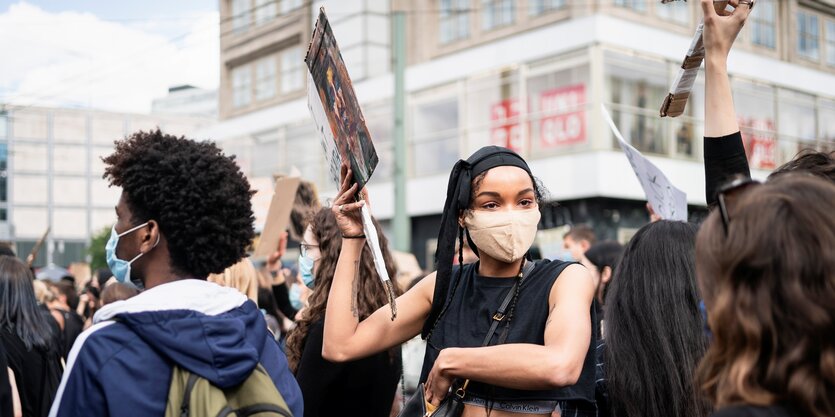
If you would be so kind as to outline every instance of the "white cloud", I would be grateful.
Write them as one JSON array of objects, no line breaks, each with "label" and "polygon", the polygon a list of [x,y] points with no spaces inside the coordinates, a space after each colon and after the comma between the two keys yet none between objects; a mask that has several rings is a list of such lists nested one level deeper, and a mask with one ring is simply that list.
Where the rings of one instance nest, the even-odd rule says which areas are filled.
[{"label": "white cloud", "polygon": [[218,12],[204,13],[183,24],[178,36],[167,37],[141,30],[136,26],[104,21],[89,13],[75,12],[50,13],[23,1],[9,7],[7,12],[0,14],[0,61],[0,101],[26,105],[88,107],[125,112],[148,112],[153,98],[164,96],[171,85],[188,84],[206,88],[217,88],[219,76]]}]

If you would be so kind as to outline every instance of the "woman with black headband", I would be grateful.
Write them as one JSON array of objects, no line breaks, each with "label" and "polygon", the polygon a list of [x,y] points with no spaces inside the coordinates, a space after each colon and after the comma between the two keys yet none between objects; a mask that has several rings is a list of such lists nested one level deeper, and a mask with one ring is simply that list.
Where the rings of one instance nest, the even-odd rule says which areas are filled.
[{"label": "woman with black headband", "polygon": [[[480,149],[468,159],[456,162],[451,174],[440,228],[436,261],[438,270],[397,299],[398,315],[392,320],[388,307],[383,307],[364,320],[358,320],[353,300],[356,295],[352,289],[361,251],[365,243],[359,211],[364,201],[354,202],[358,186],[350,184],[351,172],[344,168],[341,189],[333,207],[343,236],[343,243],[328,302],[325,321],[323,355],[331,361],[347,361],[384,351],[421,333],[428,343],[421,377],[427,402],[437,406],[448,395],[463,394],[464,416],[548,416],[560,405],[565,416],[576,401],[594,402],[594,361],[588,350],[593,344],[593,321],[591,306],[595,288],[590,274],[579,264],[545,260],[534,263],[525,257],[534,240],[539,220],[540,189],[527,164],[519,155],[505,148],[492,146]],[[480,259],[476,263],[453,267],[457,238],[460,248],[465,236]]]}]

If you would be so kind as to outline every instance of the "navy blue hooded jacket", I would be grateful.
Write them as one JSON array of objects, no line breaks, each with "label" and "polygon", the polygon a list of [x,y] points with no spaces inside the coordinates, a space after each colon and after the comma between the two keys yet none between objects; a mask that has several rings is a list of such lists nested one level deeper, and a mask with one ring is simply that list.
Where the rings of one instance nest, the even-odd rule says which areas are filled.
[{"label": "navy blue hooded jacket", "polygon": [[49,416],[67,417],[72,416],[164,416],[173,363],[205,378],[222,389],[242,383],[259,362],[263,365],[295,416],[303,417],[302,395],[288,367],[286,358],[269,332],[262,314],[254,303],[235,290],[204,281],[188,279],[157,286],[131,299],[110,304],[101,309],[93,320],[97,323],[79,337],[70,353],[68,365]]}]

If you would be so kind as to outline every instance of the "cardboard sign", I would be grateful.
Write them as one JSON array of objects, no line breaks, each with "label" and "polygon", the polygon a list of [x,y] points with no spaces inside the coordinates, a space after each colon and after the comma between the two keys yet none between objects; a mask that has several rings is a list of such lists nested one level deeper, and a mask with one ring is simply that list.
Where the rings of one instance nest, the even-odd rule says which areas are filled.
[{"label": "cardboard sign", "polygon": [[601,105],[602,113],[620,144],[642,187],[648,201],[652,204],[654,211],[664,219],[671,220],[687,221],[687,205],[686,194],[671,184],[663,172],[626,141],[616,126],[605,106]]},{"label": "cardboard sign", "polygon": [[291,211],[294,203],[297,189],[300,183],[300,178],[280,178],[276,181],[275,190],[269,208],[264,228],[254,253],[254,257],[266,257],[273,253],[277,250],[281,234],[286,231],[290,218]]},{"label": "cardboard sign", "polygon": [[308,81],[308,107],[315,121],[330,168],[331,176],[338,188],[340,167],[343,162],[350,164],[355,182],[362,188],[370,178],[378,163],[378,157],[345,65],[323,8],[321,9],[305,60],[310,73]]},{"label": "cardboard sign", "polygon": [[251,189],[256,192],[251,197],[252,208],[255,218],[255,229],[257,233],[263,231],[267,218],[274,193],[273,179],[270,177],[255,177],[248,179]]}]

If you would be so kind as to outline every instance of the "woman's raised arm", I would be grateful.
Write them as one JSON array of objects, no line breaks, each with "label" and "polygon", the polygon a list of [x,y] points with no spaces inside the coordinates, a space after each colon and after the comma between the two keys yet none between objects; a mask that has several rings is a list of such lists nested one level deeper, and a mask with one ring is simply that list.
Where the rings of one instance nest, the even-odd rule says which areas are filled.
[{"label": "woman's raised arm", "polygon": [[[388,305],[381,308],[360,322],[355,304],[356,284],[358,279],[360,260],[366,242],[364,238],[360,211],[365,201],[354,202],[358,187],[350,181],[352,175],[350,169],[343,166],[340,193],[334,201],[333,210],[343,237],[343,241],[327,303],[322,356],[328,360],[338,362],[352,360],[368,356],[388,349],[404,342],[419,334],[430,311],[434,292],[435,277],[434,273],[425,278],[413,288],[397,299],[398,316],[392,321]],[[368,195],[364,192],[365,200]]]}]

